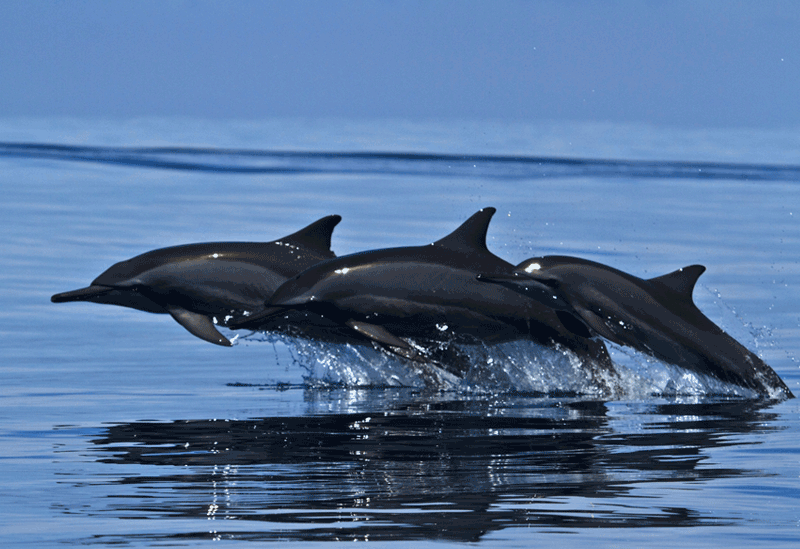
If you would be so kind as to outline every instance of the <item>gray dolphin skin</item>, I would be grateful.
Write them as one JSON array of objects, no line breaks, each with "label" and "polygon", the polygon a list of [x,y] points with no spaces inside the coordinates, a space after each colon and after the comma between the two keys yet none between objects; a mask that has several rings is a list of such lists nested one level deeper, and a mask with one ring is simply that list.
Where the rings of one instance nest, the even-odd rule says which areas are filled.
[{"label": "gray dolphin skin", "polygon": [[342,218],[337,215],[331,215],[320,219],[297,232],[274,241],[261,243],[239,242],[200,243],[158,249],[115,264],[99,276],[86,288],[57,294],[50,297],[53,303],[85,301],[123,306],[153,313],[167,313],[192,334],[206,341],[223,346],[230,346],[231,342],[216,329],[215,321],[225,326],[228,318],[248,313],[258,314],[275,291],[284,281],[318,262],[335,257],[330,248],[332,231]]},{"label": "gray dolphin skin", "polygon": [[289,311],[309,311],[350,329],[353,336],[359,335],[403,356],[414,358],[416,351],[405,339],[433,339],[491,343],[527,339],[549,346],[560,346],[573,352],[592,368],[614,373],[603,341],[590,339],[591,333],[567,303],[555,296],[549,287],[533,283],[540,291],[524,297],[512,289],[479,281],[476,277],[479,273],[511,274],[514,266],[489,252],[486,246],[486,233],[495,208],[485,208],[475,214],[451,234],[429,245],[368,251],[339,257],[316,264],[280,286],[266,303],[263,313],[242,320],[236,327],[255,327]]},{"label": "gray dolphin skin", "polygon": [[705,266],[693,265],[656,278],[642,279],[602,264],[578,258],[563,256],[548,256],[529,259],[518,265],[511,276],[482,273],[479,280],[514,289],[525,295],[532,291],[538,293],[542,283],[564,298],[592,331],[617,344],[631,347],[668,363],[754,390],[762,396],[775,396],[780,393],[792,399],[793,394],[772,368],[721,329],[703,314],[693,302],[692,293],[699,276],[705,271]]}]

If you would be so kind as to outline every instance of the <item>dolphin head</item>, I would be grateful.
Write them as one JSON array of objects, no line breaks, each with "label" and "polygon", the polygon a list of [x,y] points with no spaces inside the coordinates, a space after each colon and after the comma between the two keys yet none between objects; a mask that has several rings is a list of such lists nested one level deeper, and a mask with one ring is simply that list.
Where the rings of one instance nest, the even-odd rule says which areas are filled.
[{"label": "dolphin head", "polygon": [[298,275],[288,280],[278,287],[266,304],[267,307],[293,308],[314,301],[315,297],[313,290],[314,284],[308,280],[308,277],[302,277]]},{"label": "dolphin head", "polygon": [[529,297],[539,300],[553,308],[558,308],[558,305],[562,305],[560,281],[555,277],[546,273],[537,258],[531,258],[519,264],[512,270],[504,272],[482,273],[477,275],[477,279],[485,282],[501,284]]},{"label": "dolphin head", "polygon": [[312,290],[313,282],[309,281],[307,276],[301,276],[302,273],[291,278],[278,287],[272,295],[264,304],[264,308],[259,312],[236,317],[228,322],[227,326],[233,329],[256,329],[269,323],[272,318],[281,316],[291,309],[300,308],[314,301],[314,295]]},{"label": "dolphin head", "polygon": [[113,265],[96,278],[88,287],[56,294],[51,297],[51,302],[58,303],[82,301],[96,303],[123,306],[151,313],[166,313],[165,308],[141,292],[137,277],[142,269],[135,266],[130,259]]},{"label": "dolphin head", "polygon": [[109,286],[93,284],[87,287],[80,289],[56,294],[51,297],[51,302],[58,303],[82,301],[96,303],[123,306],[151,313],[166,313],[165,308],[134,288],[117,288]]},{"label": "dolphin head", "polygon": [[51,297],[51,302],[56,303],[60,303],[78,301],[85,301],[98,302],[95,300],[102,298],[115,290],[114,288],[107,286],[93,284],[88,287],[71,291],[56,294]]},{"label": "dolphin head", "polygon": [[358,270],[346,266],[338,268],[327,268],[323,264],[317,268],[316,266],[288,280],[277,289],[267,304],[268,307],[296,308],[300,307],[327,308],[324,304],[355,295],[359,292],[358,281],[351,281],[351,277],[346,275]]}]

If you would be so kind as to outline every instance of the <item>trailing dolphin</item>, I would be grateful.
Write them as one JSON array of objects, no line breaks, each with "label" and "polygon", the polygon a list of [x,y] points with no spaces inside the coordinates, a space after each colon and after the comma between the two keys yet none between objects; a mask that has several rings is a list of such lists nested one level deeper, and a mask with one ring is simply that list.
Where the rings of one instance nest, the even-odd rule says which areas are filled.
[{"label": "trailing dolphin", "polygon": [[529,259],[518,265],[511,276],[481,273],[479,280],[514,289],[524,295],[538,291],[542,283],[564,298],[592,331],[615,343],[633,348],[666,362],[731,383],[749,388],[764,396],[772,396],[777,392],[793,398],[792,392],[769,366],[707,318],[694,304],[692,294],[698,278],[706,269],[700,265],[693,265],[656,278],[642,279],[602,264],[578,258],[562,256],[549,256]]},{"label": "trailing dolphin", "polygon": [[614,372],[603,341],[590,339],[591,333],[568,304],[555,295],[548,286],[532,283],[541,290],[525,299],[513,289],[481,282],[476,278],[479,273],[510,274],[514,267],[490,252],[486,246],[486,233],[495,208],[485,208],[475,214],[449,235],[429,245],[368,251],[340,257],[316,264],[281,285],[267,302],[262,313],[233,322],[231,326],[258,328],[263,324],[290,311],[309,311],[349,329],[353,335],[360,335],[401,356],[419,360],[419,350],[407,340],[448,340],[493,343],[523,339],[530,339],[546,346],[560,346],[576,354],[593,369]]},{"label": "trailing dolphin", "polygon": [[51,302],[85,301],[123,306],[154,313],[168,313],[193,335],[217,345],[230,346],[231,342],[216,329],[215,322],[225,325],[229,316],[253,313],[259,313],[274,291],[288,278],[323,260],[336,257],[330,248],[332,232],[341,219],[337,214],[320,219],[297,232],[274,241],[265,243],[229,242],[189,244],[151,251],[114,265],[99,276],[86,288],[52,295]]}]

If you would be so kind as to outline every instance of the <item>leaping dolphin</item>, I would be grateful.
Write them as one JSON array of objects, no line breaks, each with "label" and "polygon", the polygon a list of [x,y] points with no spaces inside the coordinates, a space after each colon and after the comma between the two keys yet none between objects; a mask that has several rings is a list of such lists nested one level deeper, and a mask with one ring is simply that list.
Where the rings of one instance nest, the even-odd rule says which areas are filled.
[{"label": "leaping dolphin", "polygon": [[168,313],[189,332],[206,341],[223,346],[230,346],[231,342],[216,329],[215,321],[225,326],[229,317],[261,312],[265,302],[284,281],[318,262],[335,257],[330,248],[333,228],[342,220],[339,215],[331,215],[320,219],[297,232],[274,241],[263,243],[237,242],[202,243],[177,246],[151,251],[114,265],[99,276],[87,288],[56,294],[51,297],[51,302],[85,301],[123,306],[153,313]]},{"label": "leaping dolphin", "polygon": [[589,367],[614,373],[603,341],[590,339],[591,333],[570,307],[545,285],[531,284],[538,287],[539,293],[522,297],[513,289],[481,282],[476,278],[479,273],[510,274],[515,267],[490,252],[486,246],[486,233],[495,208],[485,208],[472,216],[451,234],[429,245],[368,251],[339,257],[316,264],[280,286],[266,303],[263,312],[233,323],[233,327],[257,327],[291,311],[310,311],[351,330],[353,336],[360,335],[401,356],[414,359],[417,351],[407,340],[455,339],[491,343],[523,339],[529,339],[547,346],[560,346],[577,354]]},{"label": "leaping dolphin", "polygon": [[605,265],[584,259],[562,256],[547,256],[529,259],[518,265],[511,276],[485,273],[478,276],[479,280],[514,289],[524,295],[539,291],[539,285],[545,284],[566,300],[585,323],[596,333],[617,344],[631,347],[665,362],[754,390],[763,396],[773,396],[779,392],[792,399],[793,394],[772,368],[716,325],[697,308],[692,299],[693,290],[698,279],[705,270],[705,266],[693,265],[656,278],[642,279]]}]

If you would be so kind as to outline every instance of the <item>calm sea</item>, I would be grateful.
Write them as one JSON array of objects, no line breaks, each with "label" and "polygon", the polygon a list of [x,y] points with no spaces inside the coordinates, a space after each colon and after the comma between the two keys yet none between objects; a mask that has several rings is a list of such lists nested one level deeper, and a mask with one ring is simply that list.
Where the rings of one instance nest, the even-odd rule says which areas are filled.
[{"label": "calm sea", "polygon": [[480,351],[483,374],[437,391],[423,385],[401,363],[359,350],[249,335],[232,348],[216,347],[191,336],[167,316],[92,304],[51,304],[51,294],[85,286],[111,264],[158,247],[202,241],[269,241],[290,233],[327,214],[344,216],[332,239],[335,253],[428,243],[447,234],[482,206],[498,208],[487,239],[491,251],[514,263],[538,254],[578,255],[649,278],[698,262],[707,266],[694,297],[706,314],[762,357],[800,395],[800,131],[694,131],[619,125],[373,122],[273,120],[253,122],[158,119],[132,121],[37,119],[0,121],[0,336],[2,344],[0,403],[0,542],[3,546],[60,547],[72,545],[197,546],[213,542],[293,542],[298,546],[367,540],[379,545],[529,547],[652,547],[679,546],[796,548],[800,539],[800,401],[763,402],[744,391],[702,379],[616,347],[611,352],[624,373],[625,393],[614,401],[596,397],[560,354],[520,342]]}]

